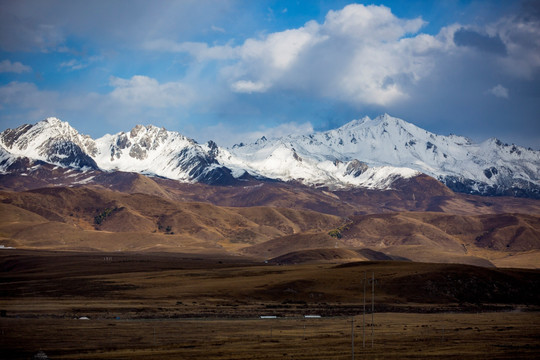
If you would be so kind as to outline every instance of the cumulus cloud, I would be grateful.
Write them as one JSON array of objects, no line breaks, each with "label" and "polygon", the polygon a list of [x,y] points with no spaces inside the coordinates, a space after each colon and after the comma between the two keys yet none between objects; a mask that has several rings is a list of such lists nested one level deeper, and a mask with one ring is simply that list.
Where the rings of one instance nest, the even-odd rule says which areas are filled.
[{"label": "cumulus cloud", "polygon": [[155,79],[146,76],[136,75],[129,79],[125,79],[116,77],[110,77],[110,84],[115,89],[108,95],[114,100],[123,104],[137,107],[144,106],[154,108],[176,107],[188,104],[192,98],[191,90],[184,84],[180,82],[170,82],[161,84]]},{"label": "cumulus cloud", "polygon": [[254,83],[263,82],[267,90],[273,87],[300,90],[320,96],[337,98],[351,103],[386,105],[407,96],[406,89],[408,85],[429,73],[431,67],[424,57],[426,45],[431,49],[439,46],[438,41],[428,35],[406,38],[407,34],[415,34],[425,23],[422,19],[403,20],[394,16],[389,8],[381,6],[354,4],[337,11],[330,11],[322,24],[311,21],[301,28],[270,34],[262,39],[248,39],[238,50],[240,60],[236,65],[228,69],[226,74],[232,78],[244,78]]},{"label": "cumulus cloud", "polygon": [[491,26],[492,31],[496,32],[504,43],[508,52],[508,56],[502,59],[503,69],[509,73],[525,79],[531,79],[539,74],[540,66],[540,17],[528,15],[518,15],[508,16],[503,18]]},{"label": "cumulus cloud", "polygon": [[330,11],[327,15],[323,26],[328,32],[337,36],[341,35],[362,42],[373,42],[378,43],[382,41],[395,41],[407,34],[412,34],[417,32],[426,23],[420,18],[409,20],[400,19],[393,15],[390,8],[383,6],[354,4],[345,7],[344,9],[337,11]]},{"label": "cumulus cloud", "polygon": [[313,95],[335,98],[354,103],[385,105],[407,97],[407,86],[428,74],[433,69],[428,53],[442,47],[440,40],[425,34],[408,37],[417,33],[425,23],[421,18],[409,19],[398,19],[387,7],[370,5],[352,4],[339,11],[330,11],[321,25],[313,20],[301,27],[268,34],[260,38],[251,38],[237,46],[210,46],[200,43],[178,43],[162,40],[155,40],[145,44],[146,49],[188,53],[200,60],[230,59],[235,61],[222,68],[221,75],[230,83],[230,87],[234,92],[252,93],[283,89],[307,92]]},{"label": "cumulus cloud", "polygon": [[488,90],[487,92],[497,97],[502,98],[508,99],[509,97],[509,90],[500,84],[499,84],[494,87]]},{"label": "cumulus cloud", "polygon": [[30,66],[23,65],[23,64],[19,62],[15,62],[13,63],[9,60],[3,60],[0,64],[0,73],[11,72],[21,74],[19,73],[31,72],[31,69],[32,70]]},{"label": "cumulus cloud", "polygon": [[246,40],[244,44],[238,48],[239,57],[246,63],[261,62],[260,66],[277,71],[286,70],[296,63],[303,51],[308,49],[323,39],[317,32],[320,26],[315,22],[310,22],[300,29],[292,29],[270,34],[264,40],[250,39]]},{"label": "cumulus cloud", "polygon": [[[233,92],[250,94],[289,91],[306,96],[331,99],[345,102],[353,106],[373,106],[389,108],[418,96],[421,90],[420,83],[427,79],[435,78],[442,82],[456,82],[455,71],[465,76],[470,72],[503,72],[505,76],[515,76],[532,79],[540,68],[540,22],[535,16],[509,15],[493,23],[475,27],[455,24],[442,28],[436,36],[419,32],[426,23],[422,18],[405,19],[395,16],[389,8],[382,6],[353,4],[336,11],[329,11],[323,22],[309,21],[302,27],[271,33],[255,38],[249,38],[239,45],[234,46],[230,44],[214,46],[205,43],[177,42],[161,39],[145,42],[145,48],[153,50],[188,53],[199,61],[224,60],[220,70],[221,78]],[[480,88],[485,89],[489,84],[483,83]],[[469,78],[463,78],[463,82],[474,80]],[[483,81],[479,78],[473,81]]]}]

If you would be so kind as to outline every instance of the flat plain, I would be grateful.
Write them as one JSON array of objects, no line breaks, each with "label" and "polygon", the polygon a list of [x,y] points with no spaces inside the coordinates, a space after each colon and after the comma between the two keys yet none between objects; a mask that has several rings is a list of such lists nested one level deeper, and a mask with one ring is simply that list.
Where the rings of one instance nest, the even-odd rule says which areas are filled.
[{"label": "flat plain", "polygon": [[[51,359],[351,359],[353,343],[356,358],[532,359],[540,357],[540,272],[536,270],[491,269],[464,265],[383,261],[340,264],[324,263],[280,266],[234,256],[167,253],[82,253],[12,250],[5,249],[0,254],[2,293],[0,300],[0,346],[3,359],[31,359],[41,351]],[[364,317],[364,286],[366,299],[366,311]],[[371,314],[372,298],[375,312]],[[307,319],[305,315],[321,316]]]}]

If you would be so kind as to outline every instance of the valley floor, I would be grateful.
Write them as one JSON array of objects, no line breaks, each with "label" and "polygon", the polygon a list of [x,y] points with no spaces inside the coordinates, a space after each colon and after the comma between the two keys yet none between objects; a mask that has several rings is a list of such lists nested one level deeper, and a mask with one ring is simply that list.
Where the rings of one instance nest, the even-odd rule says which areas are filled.
[{"label": "valley floor", "polygon": [[[295,318],[279,319],[218,319],[130,320],[92,319],[88,320],[66,319],[36,319],[4,318],[0,320],[2,335],[1,346],[4,359],[28,359],[42,351],[51,359],[334,359],[351,359],[352,355],[351,316],[314,319]],[[366,316],[365,328],[361,314],[354,317],[354,350],[356,358],[415,359],[531,359],[540,356],[540,313],[507,313],[451,314],[446,313],[430,314],[376,313],[372,324],[370,315]]]},{"label": "valley floor", "polygon": [[[52,359],[351,359],[353,340],[356,358],[414,359],[531,359],[540,357],[540,270],[487,269],[475,266],[387,261],[338,264],[325,263],[288,266],[269,265],[244,258],[220,255],[124,253],[78,253],[43,251],[3,250],[0,254],[0,359],[31,359],[41,351]],[[371,312],[371,288],[375,289],[373,318]],[[366,290],[366,314],[364,318],[364,286]],[[306,318],[307,314],[321,317]]]}]

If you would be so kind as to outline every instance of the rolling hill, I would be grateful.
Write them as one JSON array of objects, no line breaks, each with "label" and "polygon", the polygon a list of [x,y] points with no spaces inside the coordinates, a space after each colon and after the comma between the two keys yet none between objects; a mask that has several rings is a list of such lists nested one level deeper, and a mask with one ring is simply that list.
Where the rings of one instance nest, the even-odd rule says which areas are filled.
[{"label": "rolling hill", "polygon": [[[228,187],[225,192],[216,192],[225,201],[234,201],[234,194],[242,194],[249,198],[258,195],[265,206],[221,206],[206,202],[177,200],[186,189],[173,191],[150,179],[146,180],[138,175],[126,175],[138,189],[149,189],[147,193],[128,193],[95,187],[51,187],[19,192],[0,191],[0,210],[2,217],[0,224],[0,245],[19,248],[66,250],[117,251],[160,251],[234,254],[265,260],[289,256],[284,262],[343,262],[373,259],[359,251],[365,249],[375,252],[386,259],[404,259],[412,261],[470,264],[484,266],[538,267],[540,254],[540,216],[536,214],[510,213],[481,213],[487,209],[514,208],[497,198],[498,206],[486,204],[480,206],[469,199],[447,195],[451,201],[468,203],[470,209],[456,213],[425,211],[425,204],[417,211],[392,211],[392,207],[400,203],[399,193],[387,198],[386,212],[362,214],[359,209],[370,210],[381,200],[380,193],[371,197],[366,193],[345,201],[337,194],[326,191],[316,198],[314,189],[290,186],[272,188],[268,184],[254,185],[258,191],[242,193],[237,187]],[[345,217],[314,210],[308,207],[330,210],[340,207],[344,212],[356,209],[356,214]],[[476,215],[466,213],[475,209]],[[245,204],[245,199],[235,199]],[[210,191],[206,196],[215,197]],[[322,198],[328,202],[316,202]],[[446,203],[439,199],[439,205]]]}]

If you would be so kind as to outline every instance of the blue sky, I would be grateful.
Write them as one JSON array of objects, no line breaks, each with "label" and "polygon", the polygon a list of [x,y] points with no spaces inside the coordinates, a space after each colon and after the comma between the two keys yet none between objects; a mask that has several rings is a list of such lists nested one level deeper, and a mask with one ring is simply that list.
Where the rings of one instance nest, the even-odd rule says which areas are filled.
[{"label": "blue sky", "polygon": [[540,149],[540,1],[465,1],[451,0],[429,1],[385,1],[361,2],[313,0],[309,1],[192,0],[174,1],[50,1],[0,0],[0,130],[55,116],[67,121],[81,132],[96,138],[108,133],[127,131],[137,124],[152,124],[180,132],[201,142],[211,139],[224,146],[257,138],[331,129],[361,117],[388,113],[436,133],[465,135],[479,142],[494,136],[504,141]]}]

